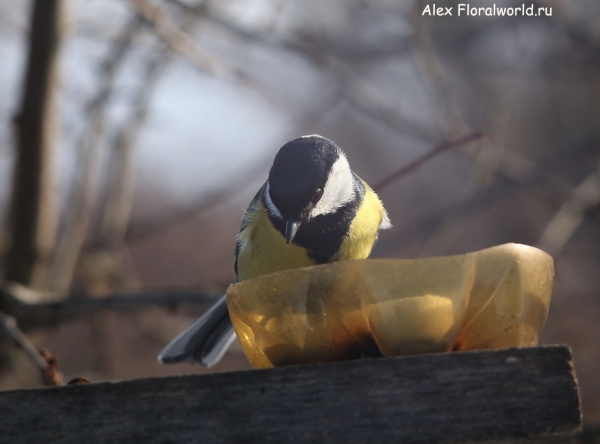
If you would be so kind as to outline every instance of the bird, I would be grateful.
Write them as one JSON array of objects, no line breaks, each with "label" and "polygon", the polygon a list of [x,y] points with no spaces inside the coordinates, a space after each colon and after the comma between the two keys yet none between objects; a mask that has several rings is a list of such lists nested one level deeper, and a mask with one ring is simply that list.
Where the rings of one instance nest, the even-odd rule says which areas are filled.
[{"label": "bird", "polygon": [[[282,270],[368,257],[381,229],[388,229],[392,225],[380,199],[368,184],[352,171],[345,153],[335,142],[319,135],[308,135],[293,139],[281,147],[275,157],[267,180],[255,195],[245,212],[235,246],[235,271],[239,282]],[[162,363],[194,362],[210,367],[218,363],[236,337],[228,312],[225,296],[221,296],[215,304],[163,349],[157,359]]]}]

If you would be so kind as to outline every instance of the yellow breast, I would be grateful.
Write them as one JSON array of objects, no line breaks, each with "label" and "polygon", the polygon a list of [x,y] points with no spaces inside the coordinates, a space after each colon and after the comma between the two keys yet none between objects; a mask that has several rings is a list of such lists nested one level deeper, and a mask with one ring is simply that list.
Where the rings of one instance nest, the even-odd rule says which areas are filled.
[{"label": "yellow breast", "polygon": [[[292,268],[316,265],[308,256],[305,249],[294,244],[286,245],[284,237],[270,222],[266,208],[257,204],[246,216],[246,227],[238,234],[239,248],[237,259],[238,277],[240,281],[250,279],[265,274]],[[366,190],[363,200],[351,225],[348,234],[344,239],[337,254],[332,257],[331,261],[368,258],[376,238],[381,224],[389,224],[385,210],[380,200],[367,184],[363,181]]]},{"label": "yellow breast", "polygon": [[389,222],[386,212],[380,199],[367,184],[363,181],[365,188],[365,193],[363,200],[351,225],[348,233],[341,246],[338,255],[333,259],[336,260],[363,259],[368,257],[377,238],[379,228],[388,228]]},{"label": "yellow breast", "polygon": [[260,206],[248,216],[248,223],[246,227],[238,236],[240,247],[237,260],[238,268],[238,277],[240,281],[250,279],[265,274],[292,268],[315,265],[307,255],[305,249],[293,244],[286,245],[285,240],[281,233],[277,231],[270,221],[265,207]]}]

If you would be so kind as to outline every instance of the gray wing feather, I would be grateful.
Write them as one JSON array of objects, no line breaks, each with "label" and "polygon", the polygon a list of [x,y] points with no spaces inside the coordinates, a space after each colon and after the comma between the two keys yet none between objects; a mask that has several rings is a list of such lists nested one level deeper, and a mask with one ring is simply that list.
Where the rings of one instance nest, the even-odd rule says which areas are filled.
[{"label": "gray wing feather", "polygon": [[235,333],[228,312],[224,294],[211,308],[166,346],[158,357],[159,362],[168,364],[182,362],[196,362],[209,367],[217,363],[225,353],[235,338]]},{"label": "gray wing feather", "polygon": [[[166,364],[185,362],[196,362],[209,367],[219,362],[235,338],[235,333],[228,312],[224,294],[211,308],[166,346],[158,357],[159,362]],[[249,222],[248,215],[254,211],[261,204],[266,182],[257,193],[249,206],[243,219],[240,231],[244,230]],[[237,274],[237,257],[240,243],[236,242],[235,255],[235,266]]]}]

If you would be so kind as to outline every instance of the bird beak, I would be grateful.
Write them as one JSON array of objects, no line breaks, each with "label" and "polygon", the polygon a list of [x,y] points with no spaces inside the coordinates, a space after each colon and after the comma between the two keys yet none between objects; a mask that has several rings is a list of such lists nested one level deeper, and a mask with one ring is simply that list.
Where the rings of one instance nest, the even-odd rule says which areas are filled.
[{"label": "bird beak", "polygon": [[289,245],[293,240],[302,222],[300,221],[295,220],[291,219],[286,220],[285,235],[286,245]]}]

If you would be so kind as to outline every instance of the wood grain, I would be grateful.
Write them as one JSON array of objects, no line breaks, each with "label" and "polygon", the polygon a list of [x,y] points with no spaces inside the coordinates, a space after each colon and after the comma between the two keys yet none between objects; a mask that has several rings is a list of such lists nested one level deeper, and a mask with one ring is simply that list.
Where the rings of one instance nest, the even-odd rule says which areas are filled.
[{"label": "wood grain", "polygon": [[134,380],[122,382],[0,392],[0,442],[20,443],[51,442],[71,443],[114,442],[174,443],[178,442],[227,443],[291,442],[360,443],[559,442],[568,440],[581,429],[580,399],[569,348],[564,346],[544,347],[440,354],[397,358],[386,358],[228,373]]}]

